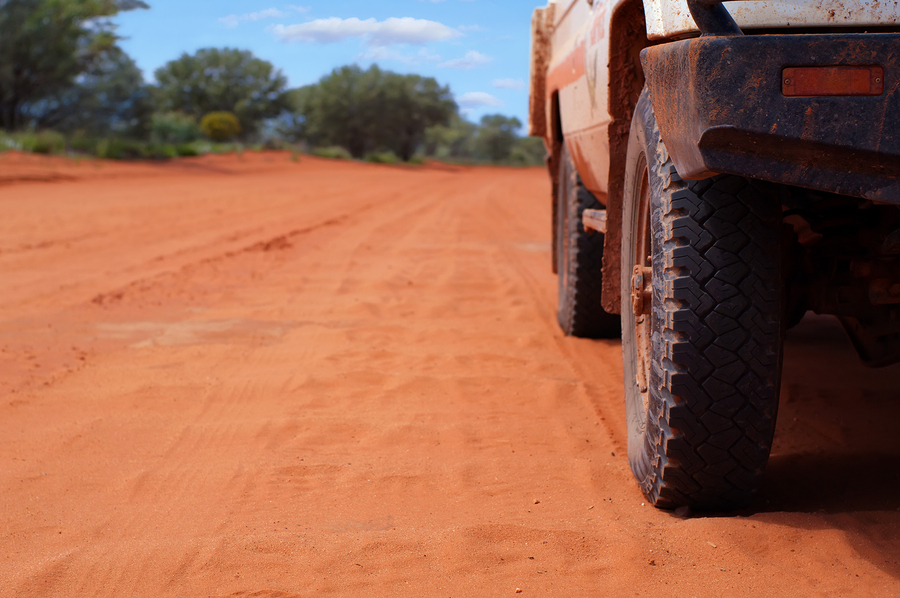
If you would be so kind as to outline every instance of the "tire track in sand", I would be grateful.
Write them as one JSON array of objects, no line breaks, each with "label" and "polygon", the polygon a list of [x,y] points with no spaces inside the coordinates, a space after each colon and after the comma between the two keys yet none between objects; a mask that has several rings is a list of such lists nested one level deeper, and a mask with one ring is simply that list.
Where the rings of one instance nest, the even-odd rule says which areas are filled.
[{"label": "tire track in sand", "polygon": [[[270,227],[260,242],[372,203],[379,208],[258,251],[247,251],[180,269],[114,304],[67,311],[72,299],[60,291],[8,317],[31,314],[89,345],[91,335],[121,334],[107,344],[98,340],[81,369],[0,406],[0,592],[1,596],[338,596],[502,595],[523,588],[523,595],[831,595],[895,593],[896,512],[885,510],[890,495],[823,513],[761,513],[738,517],[681,519],[644,507],[622,457],[607,457],[615,443],[599,424],[596,413],[619,412],[618,347],[561,337],[554,324],[555,280],[547,265],[547,182],[543,170],[461,169],[454,172],[329,163],[298,181],[249,173],[229,180],[235,210],[177,242],[186,248],[249,226],[254,209]],[[153,253],[124,234],[99,238],[85,258],[103,246],[139,274]],[[116,210],[187,209],[148,184]],[[32,264],[45,278],[65,273],[80,249],[74,244],[71,256],[55,261],[49,252]],[[165,238],[163,224],[143,221],[146,239]],[[815,427],[840,440],[842,429],[821,418]],[[32,204],[8,204],[20,209],[19,221],[35,217]],[[285,197],[299,188],[322,201]],[[29,304],[23,286],[8,305]],[[790,396],[807,396],[796,379]],[[867,393],[889,387],[886,376]],[[23,327],[23,343],[38,338]]]}]

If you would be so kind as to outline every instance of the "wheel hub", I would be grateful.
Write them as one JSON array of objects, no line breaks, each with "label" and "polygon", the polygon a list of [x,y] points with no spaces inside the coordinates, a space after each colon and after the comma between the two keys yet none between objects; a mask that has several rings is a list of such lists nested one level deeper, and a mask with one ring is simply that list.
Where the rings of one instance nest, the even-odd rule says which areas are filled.
[{"label": "wheel hub", "polygon": [[631,296],[633,308],[633,312],[636,317],[650,314],[651,298],[651,287],[652,271],[651,267],[639,265],[635,265],[633,270]]}]

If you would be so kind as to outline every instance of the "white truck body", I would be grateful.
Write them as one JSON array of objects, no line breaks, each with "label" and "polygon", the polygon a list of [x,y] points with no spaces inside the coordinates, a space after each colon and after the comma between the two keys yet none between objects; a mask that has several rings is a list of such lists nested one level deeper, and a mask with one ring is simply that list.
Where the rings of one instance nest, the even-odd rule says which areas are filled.
[{"label": "white truck body", "polygon": [[[558,92],[562,131],[585,185],[604,202],[603,197],[608,191],[610,172],[609,125],[613,118],[610,103],[610,51],[620,41],[611,36],[613,16],[626,0],[551,0],[546,8],[540,10],[549,39],[548,48],[533,48],[533,53],[545,52],[542,72],[532,73],[532,96],[535,92],[535,78],[547,77],[543,98],[532,98],[534,110],[537,103],[546,112],[540,120],[551,123],[549,97]],[[747,29],[832,28],[858,28],[900,25],[900,3],[894,0],[766,0],[728,3],[728,9],[740,26]],[[646,23],[646,38],[652,42],[700,35],[688,9],[686,0],[642,0]],[[546,131],[536,130],[532,112],[532,135],[545,136]],[[532,67],[539,63],[533,55]]]},{"label": "white truck body", "polygon": [[[900,6],[893,1],[865,0],[818,0],[814,2],[807,0],[766,0],[728,3],[728,10],[742,29],[772,29],[804,27],[808,28],[863,27],[877,25],[900,24]],[[647,24],[648,38],[652,40],[669,39],[697,32],[697,27],[688,9],[686,0],[645,0],[644,5]]]}]

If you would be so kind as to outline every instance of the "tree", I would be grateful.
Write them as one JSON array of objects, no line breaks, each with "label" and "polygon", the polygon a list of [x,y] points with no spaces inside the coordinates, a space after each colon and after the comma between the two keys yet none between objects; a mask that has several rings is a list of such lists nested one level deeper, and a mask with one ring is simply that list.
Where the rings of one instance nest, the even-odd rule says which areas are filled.
[{"label": "tree", "polygon": [[146,133],[152,108],[151,100],[140,70],[131,58],[116,45],[101,54],[87,70],[76,78],[72,86],[48,97],[24,105],[23,112],[28,122],[39,128],[50,128],[69,132],[79,130],[91,135],[101,136],[111,133],[142,135]]},{"label": "tree", "polygon": [[518,137],[517,130],[522,126],[518,120],[500,115],[490,115],[483,118],[481,123],[477,125],[457,115],[452,118],[450,124],[431,127],[426,132],[424,147],[425,155],[441,160],[484,161],[499,162],[522,166],[543,164],[546,152],[542,140],[534,137]]},{"label": "tree", "polygon": [[545,164],[545,159],[547,154],[544,142],[541,138],[535,137],[519,137],[509,156],[510,162],[516,165],[528,166]]},{"label": "tree", "polygon": [[493,162],[500,162],[509,159],[512,149],[516,146],[518,139],[517,131],[521,128],[522,124],[517,118],[495,114],[483,116],[480,122],[480,126],[475,141],[476,151],[480,157],[485,158]]},{"label": "tree", "polygon": [[162,111],[181,111],[198,119],[209,112],[226,111],[234,113],[240,121],[241,129],[249,133],[255,132],[262,120],[276,116],[287,106],[283,96],[287,80],[285,76],[269,62],[257,58],[249,51],[227,48],[223,49],[207,48],[190,55],[186,53],[156,70],[155,75],[157,81],[156,96],[158,109]]},{"label": "tree", "polygon": [[315,145],[337,145],[345,148],[355,157],[360,158],[375,148],[379,125],[376,120],[380,117],[375,99],[382,72],[375,65],[365,72],[355,65],[337,68],[309,90],[303,107],[308,138]]},{"label": "tree", "polygon": [[474,142],[478,129],[477,125],[454,114],[447,125],[436,125],[426,130],[424,146],[425,154],[438,159],[465,160],[475,159]]},{"label": "tree", "polygon": [[72,86],[77,77],[90,68],[98,58],[116,45],[115,27],[108,18],[122,11],[149,7],[141,0],[0,0],[0,128],[15,129],[24,125],[28,117],[22,113],[25,106],[61,92]]},{"label": "tree", "polygon": [[426,128],[438,124],[446,124],[456,112],[457,108],[448,87],[441,87],[434,78],[426,78],[416,75],[400,75],[386,72],[384,79],[384,89],[381,101],[384,108],[383,117],[380,121],[384,137],[380,140],[384,147],[391,150],[405,161],[409,160],[424,139]]},{"label": "tree", "polygon": [[381,70],[376,64],[365,71],[355,65],[341,67],[321,79],[318,84],[298,94],[294,100],[303,104],[298,108],[303,111],[305,132],[311,143],[319,145],[338,145],[347,148],[353,156],[359,158],[374,150],[389,150],[408,161],[424,140],[426,128],[436,125],[447,124],[457,108],[448,87],[439,85],[435,79],[412,75],[402,75]]},{"label": "tree", "polygon": [[282,139],[292,142],[303,140],[309,140],[309,134],[306,116],[311,99],[316,88],[313,84],[303,87],[291,89],[285,92],[283,96],[285,107],[282,113],[270,121],[274,135]]}]

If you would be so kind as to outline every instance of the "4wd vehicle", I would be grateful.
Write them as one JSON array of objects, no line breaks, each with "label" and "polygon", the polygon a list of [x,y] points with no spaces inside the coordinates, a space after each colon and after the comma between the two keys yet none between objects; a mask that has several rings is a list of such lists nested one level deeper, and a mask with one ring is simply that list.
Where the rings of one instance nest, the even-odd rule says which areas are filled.
[{"label": "4wd vehicle", "polygon": [[754,497],[770,451],[777,413],[784,333],[808,310],[837,316],[865,364],[879,366],[900,361],[900,8],[894,0],[792,0],[735,3],[730,13],[719,0],[553,0],[533,16],[530,133],[544,138],[553,185],[553,267],[559,277],[559,321],[566,335],[617,337],[621,321],[630,466],[646,496],[655,506],[727,509],[747,505]]}]

